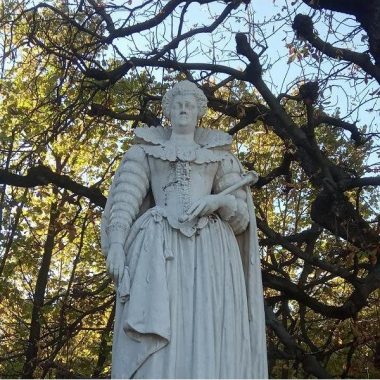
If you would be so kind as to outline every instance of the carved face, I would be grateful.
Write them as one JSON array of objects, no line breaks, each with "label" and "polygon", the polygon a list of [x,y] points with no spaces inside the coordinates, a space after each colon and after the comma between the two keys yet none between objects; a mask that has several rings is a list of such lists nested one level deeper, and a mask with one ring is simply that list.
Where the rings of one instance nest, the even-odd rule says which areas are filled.
[{"label": "carved face", "polygon": [[183,132],[187,132],[194,129],[196,127],[198,119],[198,108],[196,100],[194,96],[189,94],[190,95],[176,95],[173,99],[171,105],[171,109],[170,113],[172,126],[175,131],[179,133]]}]

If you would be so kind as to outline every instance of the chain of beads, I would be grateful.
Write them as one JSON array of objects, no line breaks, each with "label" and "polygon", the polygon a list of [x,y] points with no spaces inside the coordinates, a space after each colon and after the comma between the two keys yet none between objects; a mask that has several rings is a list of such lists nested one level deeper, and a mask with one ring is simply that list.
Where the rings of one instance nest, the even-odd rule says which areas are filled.
[{"label": "chain of beads", "polygon": [[176,164],[176,183],[177,193],[179,197],[180,203],[182,207],[182,212],[186,212],[191,205],[190,186],[191,168],[191,164],[186,161],[178,161]]}]

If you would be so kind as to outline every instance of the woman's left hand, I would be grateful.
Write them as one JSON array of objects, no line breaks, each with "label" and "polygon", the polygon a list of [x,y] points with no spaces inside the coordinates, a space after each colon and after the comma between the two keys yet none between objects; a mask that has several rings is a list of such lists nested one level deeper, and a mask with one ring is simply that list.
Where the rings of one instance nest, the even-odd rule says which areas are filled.
[{"label": "woman's left hand", "polygon": [[203,197],[192,204],[192,205],[185,214],[181,217],[179,219],[180,222],[186,222],[195,218],[210,214],[222,207],[228,207],[233,200],[231,195],[226,195],[212,194]]}]

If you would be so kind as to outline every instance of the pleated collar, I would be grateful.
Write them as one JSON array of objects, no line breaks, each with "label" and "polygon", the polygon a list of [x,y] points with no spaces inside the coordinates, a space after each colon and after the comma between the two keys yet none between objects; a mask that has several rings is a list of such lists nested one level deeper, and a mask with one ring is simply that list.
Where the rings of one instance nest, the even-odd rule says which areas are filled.
[{"label": "pleated collar", "polygon": [[170,139],[172,132],[172,128],[165,128],[161,127],[141,127],[136,129],[134,142],[143,148],[146,154],[163,160],[172,161],[185,161],[197,163],[217,162],[227,157],[231,147],[232,137],[226,133],[221,131],[204,128],[196,128],[194,138],[196,146],[187,148],[182,146],[178,146],[172,143]]}]

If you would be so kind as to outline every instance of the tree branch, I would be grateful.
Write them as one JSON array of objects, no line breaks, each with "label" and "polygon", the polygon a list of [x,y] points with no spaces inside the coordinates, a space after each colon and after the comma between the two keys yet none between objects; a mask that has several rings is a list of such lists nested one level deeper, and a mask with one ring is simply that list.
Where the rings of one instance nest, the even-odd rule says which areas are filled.
[{"label": "tree branch", "polygon": [[308,255],[297,246],[291,243],[287,238],[283,236],[271,229],[265,221],[257,217],[257,224],[260,230],[274,242],[276,242],[276,245],[280,245],[297,257],[303,260],[307,263],[314,266],[318,267],[324,270],[334,274],[347,280],[353,282],[355,279],[351,272],[350,272],[344,268],[337,265],[333,265],[325,261],[320,260],[315,256]]},{"label": "tree branch", "polygon": [[343,180],[338,183],[339,187],[343,190],[347,190],[352,189],[357,187],[374,186],[380,186],[380,176],[376,177],[369,177],[355,178]]},{"label": "tree branch", "polygon": [[332,125],[346,130],[350,132],[351,133],[351,137],[355,142],[357,146],[362,145],[364,142],[362,136],[362,135],[356,125],[346,122],[341,119],[337,118],[324,114],[322,114],[317,117],[315,121],[315,125],[324,124]]},{"label": "tree branch", "polygon": [[285,328],[281,322],[277,319],[272,310],[269,306],[265,305],[265,309],[266,323],[275,333],[280,340],[284,345],[286,349],[286,352],[300,362],[301,362],[303,367],[306,372],[315,376],[318,378],[326,379],[332,377],[326,370],[317,360],[314,355],[305,352],[302,348],[298,346],[294,339]]},{"label": "tree branch", "polygon": [[46,185],[50,183],[62,188],[69,190],[77,195],[86,197],[97,206],[104,207],[106,202],[106,197],[102,194],[98,188],[88,187],[81,185],[74,181],[68,176],[55,173],[49,168],[45,166],[38,166],[29,169],[27,175],[24,176],[12,173],[6,170],[0,169],[0,184],[5,184],[18,187],[29,188]]},{"label": "tree branch", "polygon": [[342,59],[346,61],[354,63],[361,68],[367,73],[376,79],[380,84],[380,68],[372,63],[369,55],[365,53],[359,53],[343,48],[336,48],[332,45],[320,39],[314,31],[312,20],[308,15],[297,14],[294,19],[293,26],[294,31],[300,36],[308,41],[311,45],[324,54],[332,58],[340,60]]},{"label": "tree branch", "polygon": [[378,26],[380,21],[380,0],[360,1],[362,0],[347,0],[343,1],[337,0],[303,0],[306,4],[315,9],[328,9],[334,11],[341,12],[353,15],[360,22],[362,27],[367,33],[368,37],[369,49],[375,60],[377,67],[380,63],[380,35]]},{"label": "tree branch", "polygon": [[158,67],[179,70],[179,71],[196,70],[222,73],[233,76],[234,78],[243,80],[245,76],[241,71],[222,65],[206,63],[189,63],[179,62],[174,60],[164,59],[145,58],[131,57],[128,61],[117,67],[116,69],[109,71],[97,69],[88,69],[85,73],[86,76],[99,80],[109,81],[109,84],[115,83],[119,79],[128,73],[129,70],[133,67]]},{"label": "tree branch", "polygon": [[138,121],[146,124],[150,126],[160,126],[161,122],[154,114],[147,109],[142,110],[140,114],[136,115],[132,115],[127,113],[127,111],[116,112],[100,104],[96,103],[92,103],[90,110],[88,113],[91,116],[107,116],[111,118],[119,120],[132,121]]},{"label": "tree branch", "polygon": [[[357,247],[368,252],[372,250],[380,245],[380,238],[377,232],[373,230],[349,201],[345,195],[338,191],[332,192],[324,188],[317,196],[311,206],[311,216],[312,220],[335,234],[350,242]],[[351,189],[356,181],[349,179],[347,180],[342,180],[342,184],[351,184]]]},{"label": "tree branch", "polygon": [[367,299],[372,292],[378,289],[380,285],[380,266],[378,263],[375,268],[368,276],[361,280],[361,284],[356,286],[354,291],[342,306],[333,306],[322,303],[305,293],[300,287],[288,280],[282,277],[268,273],[263,272],[263,281],[264,285],[282,292],[290,299],[296,300],[301,304],[307,306],[316,312],[328,318],[333,318],[341,320],[353,317],[363,308],[368,305]]},{"label": "tree branch", "polygon": [[282,161],[280,165],[274,169],[264,177],[260,176],[258,181],[257,182],[254,186],[260,188],[266,185],[276,178],[283,175],[289,175],[290,171],[290,165],[291,163],[294,159],[294,155],[289,153],[285,153]]}]

